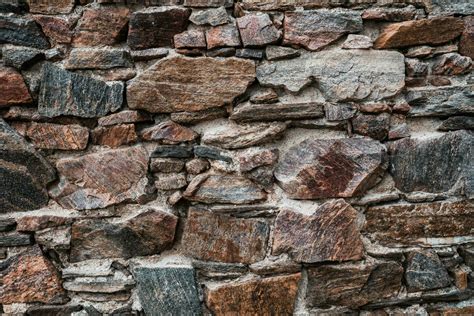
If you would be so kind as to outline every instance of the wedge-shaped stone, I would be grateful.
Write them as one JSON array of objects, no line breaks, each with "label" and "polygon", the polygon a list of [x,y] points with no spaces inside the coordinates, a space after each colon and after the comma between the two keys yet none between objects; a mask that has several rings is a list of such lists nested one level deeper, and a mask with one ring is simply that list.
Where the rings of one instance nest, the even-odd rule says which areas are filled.
[{"label": "wedge-shaped stone", "polygon": [[474,3],[469,0],[432,0],[427,2],[427,9],[430,15],[474,15]]},{"label": "wedge-shaped stone", "polygon": [[315,118],[324,116],[324,110],[323,106],[324,104],[316,102],[298,103],[282,103],[284,102],[265,104],[257,104],[246,102],[235,107],[230,117],[232,120],[245,122],[258,121],[274,121]]},{"label": "wedge-shaped stone", "polygon": [[306,215],[295,211],[287,210],[280,211],[276,220],[274,232],[273,248],[272,252],[277,255],[286,252],[290,254],[295,261],[309,263],[329,261],[337,261],[358,260],[362,258],[364,249],[357,224],[358,212],[342,199],[340,200],[334,200],[325,203],[315,210],[311,215]]},{"label": "wedge-shaped stone", "polygon": [[275,176],[279,184],[289,197],[296,199],[314,199],[336,197],[349,197],[359,195],[375,184],[376,179],[383,174],[386,167],[386,156],[385,147],[378,142],[365,138],[353,138],[351,139],[308,139],[291,148],[279,163],[275,171]]},{"label": "wedge-shaped stone", "polygon": [[255,67],[253,62],[235,58],[216,59],[212,58],[171,57],[159,61],[133,80],[127,87],[127,99],[129,107],[133,109],[144,109],[150,112],[167,112],[189,111],[193,112],[222,106],[231,102],[236,97],[244,93],[247,87],[255,79]]},{"label": "wedge-shaped stone", "polygon": [[404,56],[398,52],[392,51],[350,50],[333,49],[327,51],[308,53],[300,57],[288,60],[283,60],[265,63],[257,67],[257,79],[263,86],[282,87],[292,92],[298,92],[315,80],[326,99],[334,102],[348,100],[379,100],[394,96],[401,91],[405,83]]},{"label": "wedge-shaped stone", "polygon": [[142,138],[146,140],[153,141],[162,141],[173,144],[183,142],[188,142],[192,141],[198,137],[197,133],[191,129],[178,124],[171,121],[166,121],[160,124],[144,129],[142,132]]},{"label": "wedge-shaped stone", "polygon": [[446,269],[436,253],[432,251],[413,251],[408,256],[408,262],[405,274],[405,279],[408,285],[409,292],[412,292],[437,289],[449,286],[451,283],[448,273]]},{"label": "wedge-shaped stone", "polygon": [[112,111],[118,110],[121,106],[123,102],[123,83],[108,84],[104,82],[64,70],[50,63],[47,63],[43,66],[40,93],[38,103],[40,114],[49,117],[54,117],[62,115],[70,115],[82,117],[96,117],[103,116]]},{"label": "wedge-shaped stone", "polygon": [[0,108],[30,103],[32,102],[32,98],[21,74],[12,68],[6,67],[0,67],[0,85],[2,90],[0,96]]},{"label": "wedge-shaped stone", "polygon": [[27,46],[45,50],[51,46],[38,25],[32,20],[5,15],[0,15],[0,43],[8,43],[16,45]]},{"label": "wedge-shaped stone", "polygon": [[82,150],[86,148],[89,136],[89,132],[87,128],[79,125],[63,125],[47,123],[33,123],[29,124],[26,130],[26,135],[36,148],[47,149],[74,150]]}]

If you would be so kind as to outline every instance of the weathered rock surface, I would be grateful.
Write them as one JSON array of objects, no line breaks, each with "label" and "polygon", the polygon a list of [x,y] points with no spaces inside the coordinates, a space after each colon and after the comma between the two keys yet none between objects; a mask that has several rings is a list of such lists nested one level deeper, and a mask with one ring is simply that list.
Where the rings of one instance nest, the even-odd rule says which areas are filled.
[{"label": "weathered rock surface", "polygon": [[101,208],[126,201],[136,201],[145,196],[148,181],[146,177],[148,166],[148,154],[143,148],[139,147],[128,148],[113,150],[90,154],[75,158],[62,158],[57,161],[56,167],[60,175],[60,183],[50,191],[50,195],[60,204],[65,208],[86,209]]},{"label": "weathered rock surface", "polygon": [[136,133],[134,124],[123,124],[119,125],[115,125],[107,127],[99,127],[94,129],[91,134],[92,142],[95,144],[101,145],[108,146],[112,148],[116,148],[122,145],[130,144],[135,143],[138,138]]},{"label": "weathered rock surface", "polygon": [[72,49],[66,62],[64,67],[67,69],[108,69],[120,67],[133,67],[129,53],[121,49],[93,49],[75,48],[77,49]]},{"label": "weathered rock surface", "polygon": [[64,282],[63,286],[67,290],[73,292],[101,293],[107,293],[105,294],[128,291],[136,283],[132,280],[120,280],[106,279],[105,278],[95,281],[89,280],[77,279],[73,281]]},{"label": "weathered rock surface", "polygon": [[150,112],[162,112],[189,111],[193,112],[222,106],[229,103],[236,97],[245,92],[246,88],[255,79],[255,67],[253,62],[234,58],[228,58],[221,60],[210,58],[173,57],[159,61],[140,75],[127,86],[127,99],[129,107],[133,109],[144,109]]},{"label": "weathered rock surface", "polygon": [[207,49],[211,49],[221,47],[237,47],[241,45],[239,31],[238,31],[236,22],[232,21],[231,23],[210,28],[206,32]]},{"label": "weathered rock surface", "polygon": [[309,263],[329,261],[337,261],[358,260],[362,258],[364,250],[357,224],[358,212],[342,200],[334,200],[325,203],[315,210],[309,215],[290,210],[284,210],[279,213],[276,220],[273,239],[272,253],[276,255],[286,252],[288,252],[295,261]]},{"label": "weathered rock surface", "polygon": [[261,104],[254,104],[250,102],[246,102],[235,107],[230,117],[233,120],[240,122],[263,121],[276,121],[298,119],[302,119],[322,117],[324,116],[323,104],[318,102],[286,103],[281,102],[277,103]]},{"label": "weathered rock surface", "polygon": [[70,115],[84,117],[94,117],[106,115],[109,112],[118,110],[122,106],[123,100],[123,83],[108,84],[104,82],[64,70],[50,63],[46,63],[43,67],[41,88],[38,103],[40,114],[49,117],[54,117],[62,115]]},{"label": "weathered rock surface", "polygon": [[30,12],[34,13],[51,14],[66,14],[71,12],[75,4],[75,0],[50,0],[46,2],[41,1],[29,0],[29,6]]},{"label": "weathered rock surface", "polygon": [[32,240],[31,235],[14,232],[13,233],[5,234],[0,235],[0,247],[10,247],[27,246],[33,244]]},{"label": "weathered rock surface", "polygon": [[99,126],[109,126],[121,124],[136,123],[140,122],[153,121],[150,115],[146,113],[139,112],[139,111],[126,110],[120,112],[103,117],[99,118],[98,121]]},{"label": "weathered rock surface", "polygon": [[32,101],[29,91],[25,83],[21,74],[16,71],[12,68],[6,67],[0,67],[0,85],[2,89],[2,93],[0,95],[0,107],[6,107],[24,104],[31,103]]},{"label": "weathered rock surface", "polygon": [[34,123],[29,124],[26,130],[26,135],[36,148],[47,149],[74,150],[82,150],[86,148],[89,136],[89,132],[87,128],[79,125],[63,125],[47,123]]},{"label": "weathered rock surface", "polygon": [[459,55],[461,54],[455,53],[448,53],[442,55],[438,57],[434,60],[434,64],[432,66],[432,74],[437,75],[457,75],[465,73],[469,71],[471,67],[472,62],[471,58],[464,56]]},{"label": "weathered rock surface", "polygon": [[474,16],[469,16],[464,19],[464,30],[461,37],[459,44],[459,51],[462,55],[470,57],[472,59],[474,59]]},{"label": "weathered rock surface", "polygon": [[242,17],[236,19],[240,34],[244,47],[261,46],[274,43],[281,37],[281,33],[273,24],[268,14],[263,14],[247,14]]},{"label": "weathered rock surface", "polygon": [[189,7],[193,7],[197,8],[202,7],[213,7],[228,6],[229,4],[229,0],[184,0],[184,5]]},{"label": "weathered rock surface", "polygon": [[155,187],[159,190],[167,191],[172,190],[180,189],[186,186],[187,185],[187,181],[186,176],[184,173],[164,173],[162,174],[157,174],[155,175],[156,179],[155,183]]},{"label": "weathered rock surface", "polygon": [[408,261],[407,267],[405,273],[405,279],[407,283],[409,292],[412,292],[436,289],[449,286],[451,283],[448,273],[446,269],[436,253],[432,251],[414,251],[409,254],[407,259]]},{"label": "weathered rock surface", "polygon": [[195,29],[185,31],[181,33],[174,35],[173,40],[175,48],[187,48],[191,49],[196,48],[206,48],[206,43],[204,31]]},{"label": "weathered rock surface", "polygon": [[72,225],[71,246],[71,262],[76,262],[89,259],[109,258],[118,257],[129,258],[135,256],[144,256],[157,254],[166,249],[170,248],[173,242],[177,223],[177,217],[169,213],[162,211],[149,210],[123,222],[117,223],[109,222],[104,219],[95,219],[83,220],[76,222]]},{"label": "weathered rock surface", "polygon": [[166,48],[153,48],[149,49],[135,51],[131,51],[131,55],[133,60],[136,61],[145,61],[162,58],[167,56],[169,52],[170,51]]},{"label": "weathered rock surface", "polygon": [[46,49],[51,46],[38,25],[32,20],[13,16],[1,15],[0,18],[0,43],[9,43],[14,45],[18,45],[32,47],[40,49]]},{"label": "weathered rock surface", "polygon": [[149,141],[163,141],[169,143],[190,142],[194,140],[198,137],[197,133],[191,129],[180,125],[171,121],[166,121],[160,124],[144,129],[142,132],[142,138]]},{"label": "weathered rock surface", "polygon": [[193,11],[189,19],[193,23],[197,25],[208,25],[215,26],[225,24],[231,21],[224,7],[223,6],[213,9],[209,9],[198,11]]},{"label": "weathered rock surface", "polygon": [[270,229],[268,223],[260,219],[253,219],[235,218],[228,215],[212,213],[210,210],[190,208],[188,217],[184,231],[183,239],[183,243],[185,253],[195,258],[202,260],[217,261],[231,263],[253,263],[261,260],[265,257],[266,249],[266,245]]},{"label": "weathered rock surface", "polygon": [[276,167],[275,176],[279,184],[289,197],[296,199],[313,199],[335,197],[349,197],[359,195],[375,184],[376,178],[383,174],[386,167],[385,163],[386,157],[385,148],[378,142],[367,139],[308,139],[290,149]]},{"label": "weathered rock surface", "polygon": [[42,30],[47,37],[54,42],[64,44],[71,43],[73,35],[74,34],[72,30],[75,23],[75,19],[57,16],[35,15],[34,20],[41,26]]},{"label": "weathered rock surface", "polygon": [[151,157],[173,158],[188,158],[192,157],[193,153],[193,147],[189,146],[185,146],[165,145],[160,145],[162,146],[157,146],[153,152],[152,151]]},{"label": "weathered rock surface", "polygon": [[370,49],[373,45],[373,43],[369,36],[361,35],[350,34],[347,38],[342,47],[342,48],[347,49]]},{"label": "weathered rock surface", "polygon": [[44,54],[40,50],[33,48],[10,46],[5,46],[1,51],[5,66],[11,66],[17,69],[24,69],[29,67],[43,58]]},{"label": "weathered rock surface", "polygon": [[274,60],[289,59],[294,58],[300,56],[300,52],[297,50],[289,47],[285,47],[270,45],[266,47],[266,49],[265,54],[267,59],[271,61]]},{"label": "weathered rock surface", "polygon": [[474,5],[471,1],[467,0],[458,0],[454,1],[446,0],[432,0],[427,3],[427,8],[431,15],[470,15],[474,14]]},{"label": "weathered rock surface", "polygon": [[175,172],[179,172],[183,169],[184,165],[184,161],[174,158],[152,158],[151,162],[150,163],[150,170],[154,172],[171,173]]},{"label": "weathered rock surface", "polygon": [[362,15],[362,19],[366,20],[398,22],[415,19],[416,15],[416,8],[413,6],[409,6],[407,7],[396,8],[386,7],[377,7],[368,9],[364,11]]},{"label": "weathered rock surface", "polygon": [[348,100],[378,100],[394,96],[401,91],[405,84],[404,63],[403,55],[397,52],[389,51],[343,50],[335,49],[326,51],[311,53],[294,59],[277,61],[263,64],[257,67],[257,79],[263,86],[278,87],[283,87],[292,92],[298,92],[314,80],[318,83],[320,89],[327,99],[334,102]]},{"label": "weathered rock surface", "polygon": [[364,114],[360,114],[351,120],[353,129],[358,134],[370,137],[377,140],[383,140],[387,138],[390,128],[390,115],[386,113],[376,115]]},{"label": "weathered rock surface", "polygon": [[437,129],[443,131],[457,130],[464,129],[474,129],[474,117],[466,116],[453,116],[443,121]]},{"label": "weathered rock surface", "polygon": [[254,147],[237,152],[235,159],[239,166],[239,170],[242,172],[247,172],[252,170],[258,167],[265,166],[270,166],[275,164],[278,160],[279,153],[278,149],[270,149],[256,148]]},{"label": "weathered rock surface", "polygon": [[361,15],[357,11],[343,10],[309,10],[305,11],[286,12],[284,22],[284,31],[283,44],[296,45],[300,45],[312,51],[318,50],[334,42],[340,38],[345,34],[350,33],[355,33],[361,31],[363,27]]},{"label": "weathered rock surface", "polygon": [[300,273],[290,275],[240,281],[214,286],[207,286],[205,300],[206,304],[215,315],[243,314],[250,315],[289,315],[293,313],[298,289],[298,284],[301,277]]},{"label": "weathered rock surface", "polygon": [[20,217],[16,220],[17,226],[17,231],[29,231],[29,232],[42,230],[48,228],[61,226],[70,224],[74,221],[74,217],[70,217],[50,215],[28,215]]}]

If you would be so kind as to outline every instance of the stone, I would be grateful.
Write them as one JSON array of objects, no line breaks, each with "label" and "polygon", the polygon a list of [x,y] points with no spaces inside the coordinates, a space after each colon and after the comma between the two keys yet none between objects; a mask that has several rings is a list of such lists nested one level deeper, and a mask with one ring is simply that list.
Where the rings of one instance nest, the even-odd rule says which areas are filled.
[{"label": "stone", "polygon": [[472,61],[470,57],[461,56],[460,54],[456,53],[447,53],[449,54],[444,54],[438,57],[434,60],[434,64],[432,66],[432,74],[437,75],[457,75],[465,73],[469,71],[472,65]]},{"label": "stone", "polygon": [[71,246],[71,262],[76,262],[89,259],[112,258],[117,257],[128,258],[136,256],[146,256],[156,254],[170,248],[173,242],[178,219],[175,215],[161,211],[150,209],[132,218],[123,221],[119,223],[115,222],[113,223],[103,219],[89,219],[77,221],[72,225]]},{"label": "stone", "polygon": [[461,37],[459,44],[459,52],[463,55],[472,58],[470,59],[474,59],[474,18],[473,16],[469,16],[464,19],[464,30]]},{"label": "stone", "polygon": [[135,282],[132,280],[122,280],[104,279],[96,281],[93,281],[89,279],[84,280],[80,279],[76,279],[72,281],[66,281],[63,285],[66,290],[72,292],[102,293],[112,293],[121,292],[129,290],[134,286]]},{"label": "stone", "polygon": [[255,66],[252,62],[235,58],[227,58],[222,60],[205,57],[200,58],[178,57],[174,57],[160,60],[132,81],[127,87],[127,99],[130,109],[144,109],[152,113],[165,112],[189,111],[193,112],[222,106],[231,102],[236,97],[244,93],[247,87],[255,79]]},{"label": "stone", "polygon": [[31,13],[52,14],[66,14],[70,13],[73,9],[75,4],[75,0],[50,0],[46,2],[35,0],[29,0],[29,9]]},{"label": "stone", "polygon": [[15,45],[26,46],[41,49],[48,49],[50,45],[47,39],[41,30],[41,28],[32,20],[19,17],[4,15],[0,15],[0,43],[7,43]]},{"label": "stone", "polygon": [[45,189],[48,183],[52,182],[56,177],[54,168],[39,154],[34,149],[30,144],[4,121],[0,118],[0,192],[2,192],[2,198],[0,198],[0,213],[23,211],[36,209],[45,205],[48,201],[48,195]]},{"label": "stone", "polygon": [[467,0],[459,0],[455,1],[445,0],[432,0],[427,3],[427,10],[430,14],[435,16],[440,15],[474,15],[474,5],[471,1]]},{"label": "stone", "polygon": [[147,315],[155,315],[159,314],[166,315],[175,315],[179,314],[194,315],[202,315],[201,306],[199,298],[199,289],[195,279],[195,273],[193,268],[183,265],[163,265],[165,266],[137,267],[132,271],[137,282],[137,295]]},{"label": "stone", "polygon": [[96,8],[86,8],[83,13],[81,18],[78,23],[73,39],[73,46],[103,46],[112,45],[121,41],[126,38],[127,27],[129,20],[129,9],[125,8],[111,7],[100,7]]},{"label": "stone", "polygon": [[[465,192],[468,196],[474,194],[474,172],[473,174],[470,158],[472,154],[474,138],[471,132],[461,130],[438,136],[425,139],[410,138],[398,141],[389,148],[390,154],[390,170],[397,188],[404,192],[420,191],[436,193],[449,191],[454,186],[464,182]],[[436,151],[432,150],[436,147]]]},{"label": "stone", "polygon": [[211,50],[206,52],[206,56],[209,57],[231,57],[235,55],[236,51],[236,49],[232,47],[225,47],[223,48],[219,48]]},{"label": "stone", "polygon": [[160,145],[162,146],[157,146],[153,152],[152,151],[151,157],[172,158],[189,158],[193,156],[193,147],[189,146],[166,145]]},{"label": "stone", "polygon": [[272,254],[277,255],[284,253],[289,253],[292,258],[298,262],[310,263],[332,261],[361,260],[364,254],[364,247],[361,240],[361,236],[357,225],[358,215],[357,211],[343,200],[339,199],[330,201],[325,203],[308,215],[298,212],[286,209],[280,211],[277,217],[273,234]]},{"label": "stone", "polygon": [[255,123],[239,125],[234,123],[228,123],[217,128],[215,130],[205,131],[201,139],[202,144],[212,145],[227,149],[239,149],[261,144],[269,141],[281,135],[286,130],[286,123],[276,123]]},{"label": "stone", "polygon": [[250,97],[249,99],[251,103],[256,104],[265,104],[274,103],[278,102],[279,97],[275,90],[271,88],[262,88],[251,93]]},{"label": "stone", "polygon": [[420,60],[412,58],[406,58],[405,60],[406,72],[407,76],[410,77],[424,77],[428,74],[429,68],[429,64],[425,62],[421,62]]},{"label": "stone", "polygon": [[168,143],[175,144],[183,142],[191,142],[198,137],[197,133],[191,129],[178,124],[171,121],[166,121],[143,130],[142,131],[142,139],[149,141],[162,141]]},{"label": "stone", "polygon": [[30,141],[36,148],[45,149],[74,150],[84,150],[87,146],[89,135],[89,130],[85,127],[78,125],[63,125],[47,123],[36,123],[34,122],[29,124],[26,130],[26,135]]},{"label": "stone", "polygon": [[195,29],[191,30],[185,31],[184,32],[174,35],[173,39],[174,45],[177,48],[206,48],[206,43],[204,31]]},{"label": "stone", "polygon": [[98,126],[110,126],[122,124],[136,123],[143,122],[152,121],[152,117],[149,114],[137,111],[130,110],[127,110],[109,115],[98,119]]},{"label": "stone", "polygon": [[92,143],[99,145],[107,146],[111,148],[116,148],[120,146],[134,143],[137,141],[138,137],[136,133],[134,124],[123,124],[119,125],[115,125],[107,127],[98,127],[94,129],[91,133]]},{"label": "stone", "polygon": [[181,189],[187,185],[187,181],[185,173],[163,173],[161,174],[155,174],[156,179],[155,183],[155,187],[159,190],[166,191]]},{"label": "stone", "polygon": [[35,232],[34,238],[36,243],[40,245],[44,249],[58,251],[68,251],[70,247],[71,231],[71,227],[59,227],[57,228],[51,228],[40,231]]},{"label": "stone", "polygon": [[133,67],[129,53],[126,51],[121,49],[85,48],[76,48],[71,50],[69,57],[66,61],[64,67],[71,70],[84,69],[108,69],[120,67],[126,68],[127,67]]},{"label": "stone", "polygon": [[16,227],[16,220],[12,218],[7,218],[3,219],[0,219],[0,232],[7,232],[15,229]]},{"label": "stone", "polygon": [[12,247],[27,246],[32,244],[33,242],[31,236],[27,234],[23,234],[14,232],[14,233],[0,235],[0,247]]},{"label": "stone", "polygon": [[364,20],[379,21],[398,22],[412,20],[416,18],[417,12],[415,6],[410,6],[406,7],[397,8],[383,7],[378,7],[366,9],[362,14],[362,19]]},{"label": "stone", "polygon": [[349,34],[342,47],[342,48],[347,49],[368,49],[372,48],[373,44],[373,42],[370,37],[363,35],[361,35]]},{"label": "stone", "polygon": [[474,118],[469,116],[452,116],[454,117],[450,117],[445,120],[439,125],[437,129],[443,131],[447,131],[465,129],[474,129]]},{"label": "stone", "polygon": [[467,236],[471,234],[471,229],[473,224],[474,204],[469,201],[457,201],[453,202],[435,202],[411,204],[407,203],[369,207],[366,212],[366,222],[364,232],[371,234],[371,238],[385,245],[393,245],[400,244],[405,245],[430,244],[430,239],[460,236]]},{"label": "stone", "polygon": [[[194,190],[197,181],[195,177],[183,195],[187,200],[200,202],[208,204],[214,203],[233,204],[242,204],[253,203],[265,200],[267,196],[261,189],[251,181],[241,176],[221,175],[211,175],[202,182],[198,184],[196,189]],[[226,186],[222,186],[223,182],[227,184]]]},{"label": "stone", "polygon": [[347,197],[358,196],[374,185],[378,177],[382,175],[386,167],[386,154],[385,147],[376,141],[364,138],[344,139],[308,139],[290,148],[286,154],[277,165],[275,172],[275,177],[279,185],[291,199],[314,199],[336,197]]},{"label": "stone", "polygon": [[184,167],[184,161],[174,158],[152,158],[150,164],[150,170],[153,172],[171,173],[176,172],[180,172]]},{"label": "stone", "polygon": [[206,31],[206,36],[207,48],[210,49],[221,47],[238,47],[241,45],[239,32],[235,21],[232,21],[231,23],[218,26],[212,27]]},{"label": "stone", "polygon": [[227,263],[253,263],[262,260],[265,256],[266,248],[269,232],[269,225],[264,221],[260,219],[252,219],[236,218],[222,214],[217,214],[207,210],[191,208],[189,211],[183,237],[184,252],[188,255],[200,260],[226,262]]},{"label": "stone", "polygon": [[290,47],[286,47],[270,45],[266,47],[266,51],[265,52],[267,60],[273,61],[274,60],[290,59],[293,58],[298,57],[301,55],[299,51]]},{"label": "stone", "polygon": [[88,118],[103,116],[112,111],[116,111],[122,106],[123,100],[123,91],[124,87],[122,83],[115,83],[111,84],[67,71],[60,68],[50,63],[46,63],[42,70],[41,85],[38,103],[39,114],[49,117],[54,117],[62,115],[70,115]]},{"label": "stone", "polygon": [[431,56],[434,51],[434,48],[429,46],[424,45],[422,46],[418,46],[410,48],[408,50],[405,54],[406,57],[415,58],[424,58],[430,56]]},{"label": "stone", "polygon": [[146,196],[148,160],[148,153],[141,147],[131,147],[122,149],[111,150],[84,155],[76,158],[62,158],[57,161],[56,167],[60,176],[60,183],[50,190],[50,194],[60,205],[66,208],[85,209],[101,208],[127,201],[136,201]]},{"label": "stone", "polygon": [[285,256],[281,256],[279,257],[271,257],[259,262],[250,265],[249,268],[251,272],[260,275],[270,275],[286,273],[295,273],[301,271],[301,265],[289,259]]},{"label": "stone", "polygon": [[383,140],[387,138],[390,128],[390,115],[386,113],[376,115],[366,114],[360,114],[356,116],[351,121],[354,132],[361,135],[370,137],[377,140]]},{"label": "stone", "polygon": [[189,174],[199,174],[209,169],[210,165],[208,161],[204,159],[197,158],[186,162],[185,166],[186,168],[186,172]]},{"label": "stone", "polygon": [[374,44],[374,48],[381,49],[395,48],[427,44],[438,45],[449,41],[459,36],[463,30],[463,23],[462,19],[451,17],[438,17],[440,18],[422,19],[391,24],[384,28]]},{"label": "stone", "polygon": [[301,276],[300,272],[295,274],[265,278],[256,278],[243,281],[235,281],[218,285],[210,286],[206,286],[205,295],[205,302],[214,315],[229,315],[234,314],[257,315],[292,315],[296,304],[296,297],[298,290],[298,286]]},{"label": "stone", "polygon": [[198,7],[196,8],[203,7],[213,7],[228,6],[233,1],[225,0],[184,0],[184,5],[190,7]]},{"label": "stone", "polygon": [[130,18],[127,42],[131,49],[144,49],[158,47],[172,46],[173,36],[186,30],[188,23],[188,19],[191,13],[190,9],[177,7],[161,7],[159,8],[150,8],[143,10],[134,12]]},{"label": "stone", "polygon": [[83,311],[83,307],[79,305],[59,306],[52,305],[48,306],[29,306],[27,310],[25,315],[32,316],[56,315],[73,315],[77,313],[75,312],[79,312]]},{"label": "stone", "polygon": [[431,290],[449,286],[451,283],[450,278],[446,269],[436,253],[432,251],[414,251],[409,254],[407,260],[408,261],[405,273],[405,279],[407,283],[409,292],[414,292],[418,291]]},{"label": "stone", "polygon": [[324,103],[324,108],[325,116],[328,121],[341,121],[351,119],[355,114],[357,110],[352,104],[336,104],[326,103],[325,105]]},{"label": "stone", "polygon": [[17,69],[24,69],[28,68],[37,62],[44,58],[44,54],[40,50],[33,48],[21,47],[21,48],[13,46],[5,46],[2,50],[2,55],[4,62],[5,66],[11,66]]},{"label": "stone", "polygon": [[345,10],[324,10],[313,10],[286,12],[283,26],[284,30],[283,44],[290,45],[300,45],[312,51],[319,50],[336,41],[344,35],[348,33],[356,33],[362,30],[363,26],[361,15],[357,11]]},{"label": "stone", "polygon": [[260,60],[258,59],[263,59],[264,55],[264,51],[259,49],[244,48],[242,49],[237,49],[235,53],[235,56],[241,58],[253,59]]},{"label": "stone", "polygon": [[235,159],[239,166],[239,170],[242,172],[247,172],[252,170],[258,167],[265,166],[269,166],[273,165],[278,161],[279,153],[278,149],[266,149],[253,147],[243,150],[236,153]]},{"label": "stone", "polygon": [[150,49],[141,50],[135,51],[131,51],[131,56],[134,61],[147,61],[155,59],[159,59],[165,57],[169,54],[169,50],[166,48],[152,48]]},{"label": "stone", "polygon": [[0,13],[10,13],[23,14],[27,13],[29,9],[27,1],[23,0],[11,0],[9,1],[5,1],[1,3],[0,4]]},{"label": "stone", "polygon": [[23,231],[32,232],[42,230],[48,228],[63,226],[68,225],[72,223],[74,219],[73,217],[58,216],[52,215],[27,215],[21,217],[16,220],[17,224],[17,231]]},{"label": "stone", "polygon": [[2,264],[2,283],[0,286],[0,301],[2,304],[23,303],[32,303],[36,302],[47,303],[64,303],[65,292],[61,285],[60,275],[54,266],[42,253],[39,246],[29,247],[28,249],[20,254],[10,258]]},{"label": "stone", "polygon": [[31,103],[33,100],[21,74],[12,68],[6,67],[0,67],[0,85],[2,88],[2,92],[0,96],[0,108],[4,107],[8,107],[18,105]]},{"label": "stone", "polygon": [[230,19],[225,9],[222,5],[221,7],[215,8],[196,11],[193,11],[189,19],[193,23],[196,25],[207,25],[216,26],[228,23]]},{"label": "stone", "polygon": [[234,162],[233,161],[233,160],[229,155],[229,154],[219,148],[207,146],[197,145],[198,146],[194,146],[194,153],[197,157],[210,159],[213,160],[218,160],[230,163]]},{"label": "stone", "polygon": [[346,50],[334,49],[325,51],[307,54],[297,58],[266,63],[257,67],[257,78],[260,84],[267,87],[284,88],[289,91],[295,93],[300,91],[315,79],[319,89],[327,99],[333,102],[343,101],[374,100],[379,100],[395,96],[402,90],[405,84],[404,56],[398,52],[392,51],[360,50]]},{"label": "stone", "polygon": [[258,14],[247,14],[242,17],[236,19],[239,31],[244,47],[264,46],[265,45],[274,43],[278,41],[281,35],[281,31],[278,30],[273,24],[268,14],[256,13]]},{"label": "stone", "polygon": [[403,268],[399,263],[391,261],[383,262],[369,262],[363,263],[348,263],[340,265],[323,265],[316,267],[312,267],[308,269],[308,287],[306,299],[310,307],[323,307],[331,305],[345,306],[354,309],[367,304],[395,296],[400,289],[403,272]]},{"label": "stone", "polygon": [[75,23],[75,19],[65,17],[41,15],[37,15],[33,17],[36,22],[41,26],[42,30],[47,37],[51,40],[56,43],[63,44],[67,44],[71,43],[74,34],[73,29]]}]

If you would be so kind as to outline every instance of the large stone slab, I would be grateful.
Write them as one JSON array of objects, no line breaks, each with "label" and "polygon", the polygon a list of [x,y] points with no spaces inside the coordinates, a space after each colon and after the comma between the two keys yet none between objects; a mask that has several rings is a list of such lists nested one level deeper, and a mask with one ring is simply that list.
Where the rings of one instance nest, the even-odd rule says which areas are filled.
[{"label": "large stone slab", "polygon": [[328,100],[335,102],[349,100],[379,100],[391,97],[399,93],[405,85],[404,58],[402,54],[392,51],[348,50],[333,49],[326,51],[305,54],[300,57],[289,60],[284,60],[265,63],[257,67],[257,79],[263,86],[282,87],[292,92],[298,92],[314,80],[318,83],[318,87]]},{"label": "large stone slab", "polygon": [[274,174],[279,184],[289,197],[296,199],[314,199],[334,197],[349,197],[359,195],[375,184],[376,179],[383,174],[386,167],[386,158],[385,147],[378,142],[365,138],[353,138],[351,139],[308,139],[292,147],[280,161],[277,166]]},{"label": "large stone slab", "polygon": [[38,25],[32,20],[16,17],[15,16],[1,15],[0,18],[0,43],[8,43],[16,45],[33,47],[40,49],[46,49],[50,47],[50,44]]},{"label": "large stone slab", "polygon": [[6,67],[0,67],[0,85],[2,89],[2,92],[0,96],[0,107],[7,107],[24,104],[31,103],[32,99],[28,89],[21,74],[12,68]]},{"label": "large stone slab", "polygon": [[42,72],[41,86],[38,103],[39,114],[49,117],[54,117],[62,115],[70,115],[89,118],[103,116],[110,112],[118,110],[122,106],[123,100],[123,84],[119,83],[111,84],[64,70],[50,63],[46,63],[43,67]]},{"label": "large stone slab", "polygon": [[62,158],[57,161],[56,166],[60,176],[60,183],[50,191],[50,195],[65,208],[86,209],[101,208],[126,201],[138,201],[146,195],[147,182],[148,154],[141,146],[121,149],[112,150],[89,154],[74,158]]},{"label": "large stone slab", "polygon": [[144,109],[150,112],[159,112],[198,111],[222,106],[231,103],[234,98],[244,93],[247,87],[255,79],[255,67],[253,62],[246,60],[234,58],[217,59],[211,58],[172,57],[167,59],[160,60],[132,81],[127,88],[127,99],[129,107],[133,109]]}]

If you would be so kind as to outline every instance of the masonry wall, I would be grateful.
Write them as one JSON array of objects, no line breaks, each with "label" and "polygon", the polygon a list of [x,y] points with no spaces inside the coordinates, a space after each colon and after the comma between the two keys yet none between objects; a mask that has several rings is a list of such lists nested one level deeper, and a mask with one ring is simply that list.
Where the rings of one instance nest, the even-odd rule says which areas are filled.
[{"label": "masonry wall", "polygon": [[474,182],[473,155],[474,99],[472,63],[474,56],[474,3],[469,0],[33,0],[1,0],[0,13],[0,309],[7,315],[464,315],[474,315]]}]

